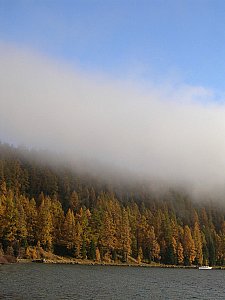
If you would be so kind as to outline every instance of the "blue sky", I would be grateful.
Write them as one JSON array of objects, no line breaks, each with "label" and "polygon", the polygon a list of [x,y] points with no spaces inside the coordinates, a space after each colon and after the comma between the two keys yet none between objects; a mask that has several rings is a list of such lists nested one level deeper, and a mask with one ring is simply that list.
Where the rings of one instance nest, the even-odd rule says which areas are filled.
[{"label": "blue sky", "polygon": [[177,183],[190,185],[193,192],[213,190],[222,191],[224,196],[225,168],[225,76],[225,0],[187,0],[172,1],[96,0],[50,0],[0,0],[0,141],[53,151],[56,149],[72,162],[79,163],[81,168],[87,166],[95,172],[101,172],[101,167],[111,172],[115,169],[119,173],[168,182],[172,186]]},{"label": "blue sky", "polygon": [[195,86],[202,86],[218,92],[224,92],[225,64],[225,2],[221,0],[169,0],[165,1],[157,0],[139,1],[127,0],[73,0],[38,1],[0,0],[0,41],[4,43],[10,43],[37,51],[57,60],[64,61],[85,70],[97,72],[121,78],[133,77],[156,83],[161,83],[165,81],[176,81]]}]

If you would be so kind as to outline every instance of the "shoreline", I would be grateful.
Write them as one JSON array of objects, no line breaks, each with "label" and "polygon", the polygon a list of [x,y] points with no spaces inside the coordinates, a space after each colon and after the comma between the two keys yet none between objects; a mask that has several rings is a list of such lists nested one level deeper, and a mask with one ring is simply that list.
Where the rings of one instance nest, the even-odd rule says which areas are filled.
[{"label": "shoreline", "polygon": [[[41,259],[43,260],[19,259],[18,258],[17,263],[34,263],[55,264],[64,264],[77,265],[98,266],[103,266],[124,267],[131,267],[150,268],[163,268],[184,269],[197,269],[200,267],[193,265],[189,266],[179,265],[166,265],[160,264],[134,263],[111,262],[97,261],[87,260],[62,258],[58,259]],[[225,266],[212,266],[212,269],[217,270],[225,270]]]},{"label": "shoreline", "polygon": [[[97,261],[85,259],[79,259],[56,256],[52,258],[32,259],[31,258],[25,259],[17,258],[10,256],[2,256],[1,258],[5,257],[4,258],[4,260],[0,260],[0,265],[7,264],[13,264],[17,263],[21,264],[32,263],[57,264],[83,265],[92,266],[101,266],[124,267],[128,267],[151,268],[162,268],[185,269],[198,269],[199,267],[200,266],[193,265],[189,266],[179,265],[169,265],[153,263],[145,263],[143,262],[139,263],[134,261],[125,263],[117,261],[118,262],[113,262]],[[225,266],[212,266],[212,269],[217,270],[225,270]]]}]

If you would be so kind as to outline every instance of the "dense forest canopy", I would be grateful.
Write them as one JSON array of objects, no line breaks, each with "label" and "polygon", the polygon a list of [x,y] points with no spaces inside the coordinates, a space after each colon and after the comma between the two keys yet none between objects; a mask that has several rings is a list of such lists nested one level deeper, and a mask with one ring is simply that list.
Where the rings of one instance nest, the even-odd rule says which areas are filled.
[{"label": "dense forest canopy", "polygon": [[134,258],[137,262],[159,263],[187,265],[196,264],[224,265],[225,261],[225,209],[221,202],[211,201],[193,201],[189,195],[183,192],[175,190],[170,190],[157,194],[144,185],[113,184],[87,174],[76,172],[69,165],[64,166],[60,163],[48,163],[49,154],[45,156],[39,151],[24,149],[19,149],[6,144],[0,144],[0,251],[20,257],[38,257],[42,250],[73,257],[107,261],[127,261]]}]

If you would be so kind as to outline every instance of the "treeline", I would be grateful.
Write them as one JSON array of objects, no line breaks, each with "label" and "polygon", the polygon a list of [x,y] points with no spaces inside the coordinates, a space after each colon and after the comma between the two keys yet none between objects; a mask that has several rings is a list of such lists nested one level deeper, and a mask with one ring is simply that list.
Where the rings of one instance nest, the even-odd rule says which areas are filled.
[{"label": "treeline", "polygon": [[36,258],[46,251],[61,255],[79,258],[109,261],[127,261],[131,258],[148,263],[154,262],[168,264],[189,265],[193,264],[198,265],[206,264],[215,265],[223,265],[225,261],[225,212],[222,206],[218,207],[212,204],[203,202],[199,204],[193,202],[184,194],[172,191],[157,198],[145,190],[131,191],[126,192],[117,188],[113,188],[85,178],[81,178],[68,169],[50,167],[46,162],[40,162],[27,150],[22,152],[10,146],[0,144],[0,252],[11,255]]}]

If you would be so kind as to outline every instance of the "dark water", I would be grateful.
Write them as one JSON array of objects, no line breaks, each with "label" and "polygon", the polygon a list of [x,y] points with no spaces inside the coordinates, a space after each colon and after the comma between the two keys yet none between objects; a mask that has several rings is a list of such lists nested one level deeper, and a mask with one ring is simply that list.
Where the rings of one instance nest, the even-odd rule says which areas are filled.
[{"label": "dark water", "polygon": [[38,264],[28,264],[0,265],[0,299],[180,299],[225,299],[225,270],[170,269],[150,268],[122,267],[89,266],[69,265]]}]

